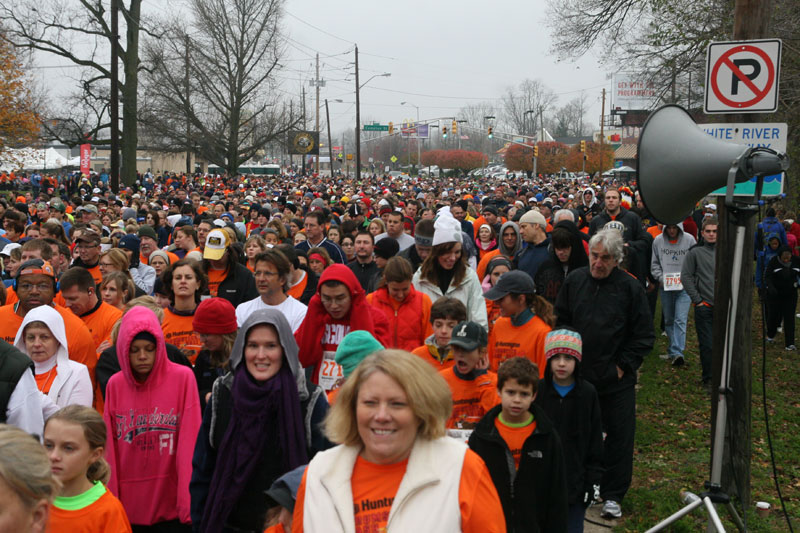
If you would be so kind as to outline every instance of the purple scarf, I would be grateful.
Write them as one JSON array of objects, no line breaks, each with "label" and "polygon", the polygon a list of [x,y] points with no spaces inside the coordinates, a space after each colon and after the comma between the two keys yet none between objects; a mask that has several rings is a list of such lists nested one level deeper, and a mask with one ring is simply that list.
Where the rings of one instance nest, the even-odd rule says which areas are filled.
[{"label": "purple scarf", "polygon": [[285,473],[307,462],[306,441],[298,393],[295,378],[285,362],[274,377],[264,382],[255,381],[246,369],[246,365],[243,360],[235,370],[231,392],[233,400],[232,415],[217,454],[217,461],[209,489],[201,525],[201,531],[222,531],[229,515],[264,454],[264,446],[276,430],[280,443]]}]

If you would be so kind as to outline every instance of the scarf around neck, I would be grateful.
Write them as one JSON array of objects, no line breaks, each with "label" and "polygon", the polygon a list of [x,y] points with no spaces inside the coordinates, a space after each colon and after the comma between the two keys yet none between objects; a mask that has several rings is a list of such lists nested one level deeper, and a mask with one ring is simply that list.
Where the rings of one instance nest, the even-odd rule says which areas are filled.
[{"label": "scarf around neck", "polygon": [[299,398],[294,376],[285,361],[277,374],[265,382],[257,382],[246,369],[246,364],[243,360],[235,370],[231,391],[232,399],[232,411],[231,418],[217,453],[217,460],[210,486],[201,525],[201,531],[222,531],[231,512],[264,456],[265,444],[276,436],[281,448],[280,455],[283,460],[283,471],[287,472],[308,462],[306,443]]}]

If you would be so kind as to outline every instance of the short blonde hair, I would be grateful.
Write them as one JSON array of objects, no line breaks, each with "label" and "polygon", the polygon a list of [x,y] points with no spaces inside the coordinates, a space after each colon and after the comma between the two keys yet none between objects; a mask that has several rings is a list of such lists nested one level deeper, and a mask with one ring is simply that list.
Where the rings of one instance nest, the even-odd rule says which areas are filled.
[{"label": "short blonde hair", "polygon": [[56,496],[60,484],[57,479],[53,476],[49,459],[43,447],[34,437],[15,427],[0,423],[0,478],[20,499],[23,504],[29,509],[33,508],[39,501],[46,500],[51,503]]},{"label": "short blonde hair", "polygon": [[376,352],[367,357],[359,364],[340,390],[335,401],[324,422],[324,432],[331,441],[338,444],[353,445],[363,445],[359,432],[356,417],[356,409],[359,390],[364,382],[374,373],[381,372],[395,380],[405,392],[410,406],[419,422],[418,437],[429,440],[445,436],[445,424],[452,412],[452,401],[451,392],[446,382],[432,366],[417,356],[405,351],[396,349],[389,349]]}]

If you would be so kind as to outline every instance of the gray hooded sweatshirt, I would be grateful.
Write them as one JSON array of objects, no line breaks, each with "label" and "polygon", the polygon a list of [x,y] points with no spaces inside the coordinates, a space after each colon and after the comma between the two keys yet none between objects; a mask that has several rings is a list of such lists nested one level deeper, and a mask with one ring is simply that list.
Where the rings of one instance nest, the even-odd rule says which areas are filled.
[{"label": "gray hooded sweatshirt", "polygon": [[678,224],[678,233],[675,242],[670,242],[664,233],[655,238],[652,245],[651,264],[651,274],[656,281],[661,282],[665,274],[680,274],[687,253],[690,248],[696,244],[695,238],[683,231],[682,224]]}]

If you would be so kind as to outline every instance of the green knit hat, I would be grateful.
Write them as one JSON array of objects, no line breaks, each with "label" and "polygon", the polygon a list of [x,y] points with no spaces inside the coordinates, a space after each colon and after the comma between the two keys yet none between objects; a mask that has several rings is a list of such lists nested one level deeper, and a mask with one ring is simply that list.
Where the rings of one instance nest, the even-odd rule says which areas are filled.
[{"label": "green knit hat", "polygon": [[339,344],[335,356],[335,361],[342,366],[342,371],[345,378],[349,377],[361,361],[369,355],[377,351],[384,349],[384,346],[373,337],[368,331],[360,330],[349,333],[345,336]]}]

